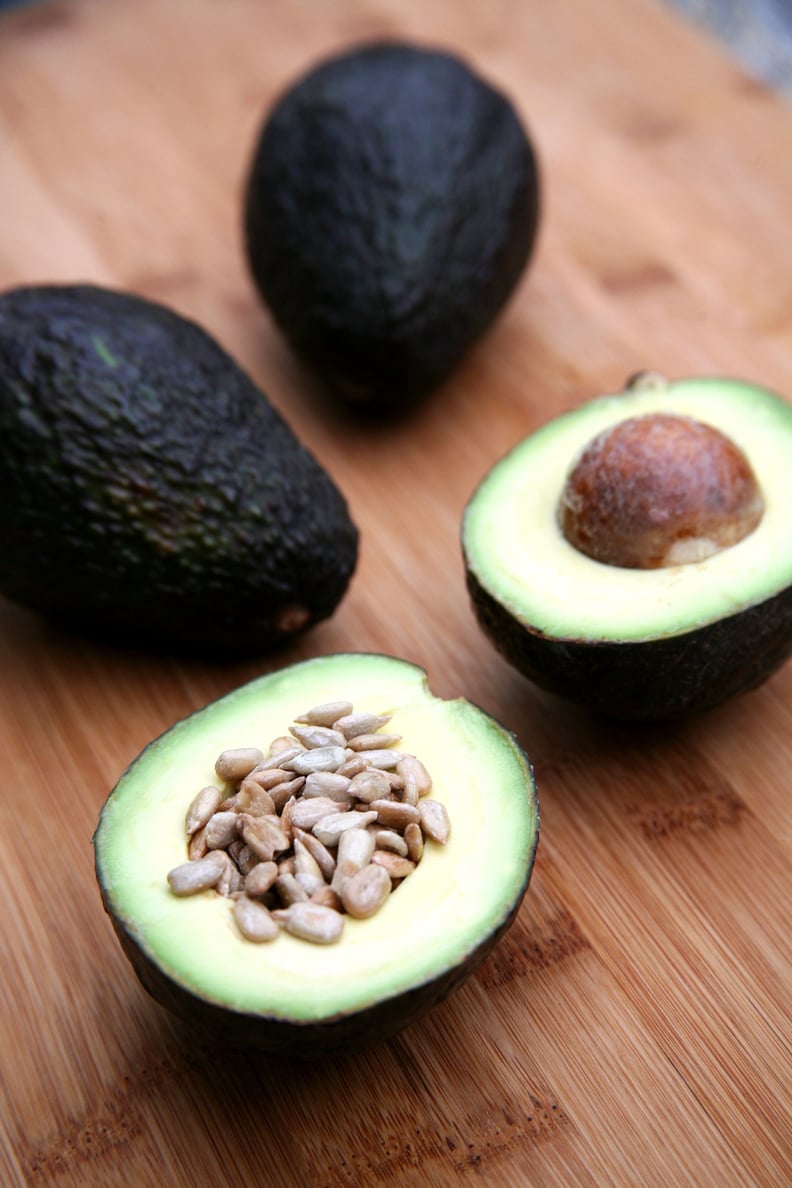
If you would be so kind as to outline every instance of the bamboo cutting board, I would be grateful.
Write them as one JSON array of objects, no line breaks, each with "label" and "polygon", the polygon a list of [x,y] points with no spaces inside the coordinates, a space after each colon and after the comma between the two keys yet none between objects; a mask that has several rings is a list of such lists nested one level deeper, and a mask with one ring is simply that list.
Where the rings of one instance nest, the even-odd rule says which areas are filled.
[{"label": "bamboo cutting board", "polygon": [[[537,690],[508,668],[478,632],[465,594],[457,529],[465,501],[486,469],[532,427],[648,366],[673,376],[727,372],[792,394],[792,112],[652,0],[495,0],[484,6],[444,0],[224,0],[63,0],[0,17],[0,283],[85,279],[130,288],[202,321],[252,373],[342,486],[363,536],[359,571],[337,615],[284,655],[215,666],[105,647],[62,634],[12,605],[0,604],[0,745],[3,751],[0,1180],[4,1185],[657,1185],[779,1185],[792,1182],[792,1026],[790,1022],[792,665],[757,692],[690,723],[658,729],[610,729]],[[346,649],[386,651],[424,665],[438,695],[467,695],[515,730],[535,763],[544,818],[533,884],[513,929],[466,988],[398,1039],[365,1054],[304,1067],[219,1050],[183,1030],[141,991],[111,934],[94,881],[90,839],[102,801],[125,765],[172,721],[257,673],[304,656]],[[254,134],[274,94],[320,53],[372,35],[403,35],[456,48],[510,93],[532,132],[543,164],[545,212],[534,264],[503,317],[443,390],[406,424],[377,430],[332,417],[280,341],[248,280],[239,244],[240,191]]]}]

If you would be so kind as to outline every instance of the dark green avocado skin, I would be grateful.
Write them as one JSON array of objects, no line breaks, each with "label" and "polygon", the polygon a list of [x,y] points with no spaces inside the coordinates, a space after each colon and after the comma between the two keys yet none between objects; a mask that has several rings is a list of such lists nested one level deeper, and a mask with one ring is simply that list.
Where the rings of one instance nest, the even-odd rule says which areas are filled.
[{"label": "dark green avocado skin", "polygon": [[399,413],[440,384],[495,318],[520,277],[531,254],[540,214],[537,157],[509,99],[448,53],[401,43],[379,43],[360,47],[320,63],[281,97],[260,130],[246,187],[245,232],[248,261],[261,295],[298,356],[343,400],[376,412]]},{"label": "dark green avocado skin", "polygon": [[661,721],[705,710],[759,686],[792,655],[792,587],[736,614],[684,634],[643,642],[600,642],[546,638],[517,619],[483,587],[474,573],[467,569],[467,584],[478,623],[500,653],[519,671],[542,688],[603,715],[626,721]]},{"label": "dark green avocado skin", "polygon": [[0,593],[27,607],[77,627],[124,640],[199,652],[249,652],[279,644],[296,631],[332,614],[347,587],[357,558],[357,534],[340,491],[250,379],[205,331],[170,310],[135,296],[90,285],[21,287],[0,295]]}]

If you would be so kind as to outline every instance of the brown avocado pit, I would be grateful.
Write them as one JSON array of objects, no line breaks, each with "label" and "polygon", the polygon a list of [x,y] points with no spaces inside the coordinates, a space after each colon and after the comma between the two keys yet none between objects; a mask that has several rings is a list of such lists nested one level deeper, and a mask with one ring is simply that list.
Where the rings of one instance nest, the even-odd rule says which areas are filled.
[{"label": "brown avocado pit", "polygon": [[561,529],[566,539],[582,553],[605,564],[631,568],[648,569],[700,561],[739,542],[757,527],[765,505],[755,477],[743,452],[723,433],[690,417],[659,412],[626,419],[598,434],[575,463],[564,485],[559,506]]},{"label": "brown avocado pit", "polygon": [[[530,763],[511,734],[466,699],[442,700],[430,694],[423,671],[406,662],[379,655],[351,654],[319,657],[268,674],[236,690],[180,722],[145,749],[122,776],[104,806],[94,839],[97,878],[115,931],[143,986],[164,1006],[216,1037],[248,1049],[310,1059],[383,1041],[424,1014],[468,978],[513,921],[529,883],[538,836],[538,804]],[[302,908],[294,922],[272,910],[281,929],[275,937],[258,933],[260,912],[249,911],[240,919],[234,878],[221,890],[213,878],[193,893],[174,879],[199,831],[195,792],[218,782],[217,758],[231,750],[267,749],[288,722],[297,722],[309,707],[331,703],[347,698],[356,708],[390,716],[386,732],[399,735],[398,752],[418,756],[433,779],[430,798],[446,806],[451,834],[427,837],[422,855],[407,878],[396,867],[395,885],[375,914],[349,900],[338,936],[305,936]],[[249,784],[241,809],[246,842],[265,842],[255,825],[262,799]],[[235,843],[219,842],[211,851],[225,871],[241,857]],[[268,886],[243,895],[263,911]],[[282,840],[260,857],[264,865],[281,858]],[[240,795],[224,782],[222,792]]]},{"label": "brown avocado pit", "polygon": [[717,377],[670,381],[648,374],[630,382],[623,392],[595,399],[539,428],[492,468],[470,498],[463,517],[462,541],[468,587],[479,623],[505,657],[539,686],[609,716],[632,720],[669,718],[705,709],[762,683],[792,652],[792,543],[787,526],[792,496],[792,409],[784,399],[755,385]]}]

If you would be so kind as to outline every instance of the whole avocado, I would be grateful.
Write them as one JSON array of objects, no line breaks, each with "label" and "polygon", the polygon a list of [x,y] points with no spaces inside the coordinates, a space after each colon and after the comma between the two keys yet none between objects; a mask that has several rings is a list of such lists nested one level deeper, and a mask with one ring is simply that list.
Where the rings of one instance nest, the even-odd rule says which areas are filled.
[{"label": "whole avocado", "polygon": [[133,295],[86,285],[18,287],[0,296],[0,593],[27,607],[70,624],[124,640],[208,653],[253,651],[277,644],[335,611],[356,565],[358,536],[341,493],[252,381],[203,329],[166,308]]},{"label": "whole avocado", "polygon": [[376,43],[345,52],[319,64],[284,94],[267,117],[260,132],[246,186],[245,231],[248,263],[261,295],[298,356],[345,402],[377,411],[400,412],[439,385],[494,320],[522,274],[532,251],[539,219],[539,176],[534,150],[511,102],[454,55],[407,44]]}]

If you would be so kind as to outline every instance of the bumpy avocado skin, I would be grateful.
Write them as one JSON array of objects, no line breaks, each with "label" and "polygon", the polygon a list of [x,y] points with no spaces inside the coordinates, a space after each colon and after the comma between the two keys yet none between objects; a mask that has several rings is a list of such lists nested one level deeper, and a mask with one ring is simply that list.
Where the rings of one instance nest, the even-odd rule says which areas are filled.
[{"label": "bumpy avocado skin", "polygon": [[759,686],[792,655],[792,586],[772,597],[731,616],[679,635],[643,642],[603,642],[552,638],[541,634],[515,617],[483,587],[473,572],[467,568],[467,586],[478,622],[495,647],[512,665],[540,687],[605,716],[625,721],[661,721],[703,711]]},{"label": "bumpy avocado skin", "polygon": [[377,43],[333,57],[309,72],[279,100],[261,128],[246,187],[245,234],[250,268],[263,298],[297,354],[343,399],[378,412],[400,412],[441,383],[494,320],[525,268],[534,244],[540,207],[537,159],[527,135],[508,99],[450,54],[401,43]]},{"label": "bumpy avocado skin", "polygon": [[239,652],[273,646],[332,613],[347,588],[357,558],[357,534],[340,491],[244,372],[199,326],[143,298],[90,286],[19,287],[0,296],[0,590],[6,597],[53,618],[128,641],[206,652]]}]

